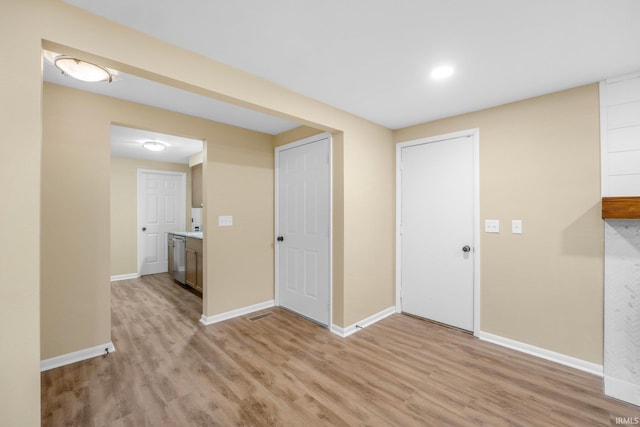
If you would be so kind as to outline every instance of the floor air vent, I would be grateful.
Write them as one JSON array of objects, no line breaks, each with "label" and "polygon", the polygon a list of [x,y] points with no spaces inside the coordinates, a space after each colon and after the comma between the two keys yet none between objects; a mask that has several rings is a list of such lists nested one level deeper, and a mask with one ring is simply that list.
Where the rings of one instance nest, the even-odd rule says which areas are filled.
[{"label": "floor air vent", "polygon": [[275,314],[272,312],[269,312],[265,313],[251,317],[248,318],[248,320],[252,322],[256,321],[273,316]]}]

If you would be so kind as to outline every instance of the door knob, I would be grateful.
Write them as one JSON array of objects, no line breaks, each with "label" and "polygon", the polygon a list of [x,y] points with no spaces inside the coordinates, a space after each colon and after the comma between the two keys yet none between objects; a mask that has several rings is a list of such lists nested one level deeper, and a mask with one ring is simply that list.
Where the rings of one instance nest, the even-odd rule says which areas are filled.
[{"label": "door knob", "polygon": [[143,232],[147,230],[147,228],[146,227],[142,227],[142,230]]},{"label": "door knob", "polygon": [[277,239],[278,242],[282,242],[284,241],[284,237],[282,236],[278,236]]},{"label": "door knob", "polygon": [[466,245],[462,248],[463,252],[467,253],[471,251],[471,250],[470,246]]}]

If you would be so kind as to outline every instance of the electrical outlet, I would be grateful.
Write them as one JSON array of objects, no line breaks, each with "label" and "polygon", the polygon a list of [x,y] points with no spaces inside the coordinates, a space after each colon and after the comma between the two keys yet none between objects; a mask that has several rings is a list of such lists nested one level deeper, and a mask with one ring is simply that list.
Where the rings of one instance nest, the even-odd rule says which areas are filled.
[{"label": "electrical outlet", "polygon": [[488,233],[499,233],[500,231],[500,221],[498,220],[485,220],[485,232]]}]

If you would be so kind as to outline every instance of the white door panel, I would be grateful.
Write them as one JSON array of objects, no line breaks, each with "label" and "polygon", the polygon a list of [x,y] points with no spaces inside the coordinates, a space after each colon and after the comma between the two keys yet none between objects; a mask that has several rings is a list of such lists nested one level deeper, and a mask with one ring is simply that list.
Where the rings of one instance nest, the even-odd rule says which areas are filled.
[{"label": "white door panel", "polygon": [[317,141],[278,151],[278,211],[277,226],[279,235],[284,240],[278,243],[278,277],[277,290],[280,305],[324,325],[329,325],[330,271],[330,172],[329,161],[330,145],[329,137]]},{"label": "white door panel", "polygon": [[[401,286],[402,311],[467,330],[473,330],[474,312],[474,259],[472,251],[474,247],[474,196],[475,180],[473,140],[470,136],[403,147],[401,153]],[[463,251],[465,246],[469,247],[469,252]]]},{"label": "white door panel", "polygon": [[139,274],[143,275],[159,273],[168,271],[167,234],[171,232],[184,231],[186,224],[185,218],[186,204],[186,175],[182,173],[138,170],[138,177],[138,252]]}]

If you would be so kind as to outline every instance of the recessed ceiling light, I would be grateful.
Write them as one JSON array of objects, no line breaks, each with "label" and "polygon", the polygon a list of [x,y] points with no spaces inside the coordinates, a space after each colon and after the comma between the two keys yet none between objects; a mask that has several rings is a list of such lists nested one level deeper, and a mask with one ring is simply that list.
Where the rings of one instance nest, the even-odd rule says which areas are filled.
[{"label": "recessed ceiling light", "polygon": [[82,81],[89,82],[112,82],[112,72],[107,68],[90,62],[67,56],[62,55],[57,57],[53,60],[53,64],[65,74]]},{"label": "recessed ceiling light", "polygon": [[441,66],[432,70],[431,74],[431,78],[436,79],[443,79],[449,77],[453,74],[454,70],[455,69],[451,66]]},{"label": "recessed ceiling light", "polygon": [[143,143],[143,148],[148,149],[146,150],[157,152],[165,150],[167,148],[167,144],[157,141],[147,141]]}]

